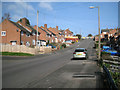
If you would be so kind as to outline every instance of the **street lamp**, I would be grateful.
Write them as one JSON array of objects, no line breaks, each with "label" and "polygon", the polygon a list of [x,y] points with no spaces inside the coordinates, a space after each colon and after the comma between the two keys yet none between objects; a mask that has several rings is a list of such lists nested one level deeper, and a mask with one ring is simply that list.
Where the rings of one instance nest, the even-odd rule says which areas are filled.
[{"label": "street lamp", "polygon": [[100,61],[101,50],[100,37],[100,10],[99,6],[93,7],[95,6],[91,6],[89,7],[90,9],[97,8],[98,8],[98,25],[99,35],[99,39],[98,52],[98,58]]}]

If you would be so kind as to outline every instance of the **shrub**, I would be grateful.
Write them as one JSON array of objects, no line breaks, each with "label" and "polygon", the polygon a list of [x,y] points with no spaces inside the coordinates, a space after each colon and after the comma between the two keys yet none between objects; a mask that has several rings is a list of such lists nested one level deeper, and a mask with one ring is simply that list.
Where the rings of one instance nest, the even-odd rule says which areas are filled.
[{"label": "shrub", "polygon": [[72,42],[73,45],[75,42]]},{"label": "shrub", "polygon": [[66,44],[62,44],[62,47],[66,48]]}]

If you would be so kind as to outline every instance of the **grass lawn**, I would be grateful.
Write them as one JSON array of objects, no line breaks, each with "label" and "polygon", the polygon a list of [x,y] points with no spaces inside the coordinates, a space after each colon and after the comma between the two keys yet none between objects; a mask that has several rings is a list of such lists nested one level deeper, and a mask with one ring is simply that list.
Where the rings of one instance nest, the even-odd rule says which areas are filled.
[{"label": "grass lawn", "polygon": [[11,56],[35,56],[32,54],[26,53],[14,52],[0,52],[0,55]]}]

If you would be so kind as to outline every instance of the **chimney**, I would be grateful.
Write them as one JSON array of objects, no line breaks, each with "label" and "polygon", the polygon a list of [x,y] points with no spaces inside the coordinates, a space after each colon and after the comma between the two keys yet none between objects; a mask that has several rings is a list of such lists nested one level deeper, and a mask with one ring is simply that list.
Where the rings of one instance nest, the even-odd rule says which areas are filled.
[{"label": "chimney", "polygon": [[47,29],[47,24],[44,24],[44,28]]},{"label": "chimney", "polygon": [[58,30],[58,26],[56,26],[56,30]]}]

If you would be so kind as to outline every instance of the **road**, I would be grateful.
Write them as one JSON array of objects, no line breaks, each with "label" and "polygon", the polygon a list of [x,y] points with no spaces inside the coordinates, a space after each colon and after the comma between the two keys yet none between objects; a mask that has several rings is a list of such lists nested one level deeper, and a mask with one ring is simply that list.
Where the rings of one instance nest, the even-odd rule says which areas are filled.
[{"label": "road", "polygon": [[[100,69],[97,65],[96,61],[97,59],[95,50],[93,48],[93,41],[90,39],[86,40],[81,40],[80,42],[76,43],[70,47],[63,50],[58,51],[53,53],[44,55],[40,55],[28,58],[24,57],[22,58],[16,57],[12,59],[11,61],[9,57],[5,58],[2,62],[3,71],[2,72],[3,78],[2,76],[3,81],[2,79],[3,88],[100,88],[103,86],[102,83],[101,75],[99,74],[100,70]],[[81,60],[72,60],[72,56],[73,52],[76,47],[87,48],[89,57],[88,60],[84,60],[80,59]]]}]

